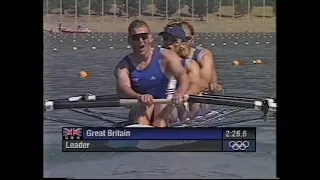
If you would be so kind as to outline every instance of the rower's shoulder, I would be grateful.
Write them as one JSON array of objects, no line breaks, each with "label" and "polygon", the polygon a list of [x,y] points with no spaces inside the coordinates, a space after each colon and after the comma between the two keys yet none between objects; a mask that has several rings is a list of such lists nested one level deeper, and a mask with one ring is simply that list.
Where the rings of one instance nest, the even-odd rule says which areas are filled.
[{"label": "rower's shoulder", "polygon": [[117,64],[114,69],[114,76],[116,76],[117,77],[119,73],[129,73],[129,67],[128,60],[125,59],[127,59],[129,55],[127,55],[121,59]]},{"label": "rower's shoulder", "polygon": [[207,48],[202,47],[198,47],[199,49],[200,50],[204,52],[204,54],[213,54],[213,51]]},{"label": "rower's shoulder", "polygon": [[189,58],[185,60],[187,65],[187,68],[189,69],[192,68],[190,69],[199,68],[199,66],[196,60]]},{"label": "rower's shoulder", "polygon": [[165,56],[171,53],[173,51],[165,48],[159,48],[159,51],[161,55]]},{"label": "rower's shoulder", "polygon": [[199,62],[206,61],[211,61],[214,57],[214,53],[212,52],[213,51],[207,48],[201,47],[202,48],[200,54],[201,54],[200,57]]},{"label": "rower's shoulder", "polygon": [[179,57],[174,51],[169,49],[162,48],[160,49],[161,55],[165,58],[163,59],[171,60],[172,58],[176,59],[174,58]]},{"label": "rower's shoulder", "polygon": [[127,59],[129,58],[130,54],[129,54],[125,56],[117,63],[117,66],[116,64],[115,69],[119,69],[128,68],[128,60]]}]

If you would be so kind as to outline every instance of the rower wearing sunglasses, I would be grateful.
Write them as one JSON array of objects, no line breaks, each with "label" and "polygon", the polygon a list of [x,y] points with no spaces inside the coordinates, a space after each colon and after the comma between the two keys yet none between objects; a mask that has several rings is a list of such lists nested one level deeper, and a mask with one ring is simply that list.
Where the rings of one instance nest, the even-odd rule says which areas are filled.
[{"label": "rower wearing sunglasses", "polygon": [[[193,95],[198,95],[200,92],[200,85],[199,87],[200,75],[199,73],[200,69],[198,63],[192,59],[189,58],[190,50],[192,50],[188,47],[187,43],[189,39],[186,36],[186,34],[183,28],[179,26],[171,26],[164,31],[158,34],[162,36],[165,47],[174,51],[181,59],[181,63],[186,70],[188,75],[190,85],[188,90],[186,94]],[[184,103],[183,105],[176,106],[177,110],[172,112],[172,116],[171,120],[180,119],[178,120],[183,121],[190,117],[191,118],[195,117],[197,112],[194,112],[192,105],[190,109],[188,103]],[[174,91],[174,89],[171,90]],[[175,80],[170,80],[173,81]]]},{"label": "rower wearing sunglasses", "polygon": [[153,40],[151,35],[149,26],[146,22],[139,20],[135,20],[130,23],[128,30],[128,43],[132,46],[133,52],[124,57],[118,64],[115,69],[116,84],[118,94],[122,98],[137,98],[141,103],[138,105],[131,107],[131,111],[129,117],[130,120],[143,125],[151,125],[155,127],[167,127],[172,109],[171,106],[164,104],[153,104],[153,99],[162,99],[167,98],[167,90],[170,89],[170,79],[177,79],[179,85],[172,97],[173,103],[177,105],[184,103],[187,99],[186,93],[189,87],[189,81],[187,73],[180,61],[180,58],[177,54],[170,50],[162,48],[153,48],[152,45]]}]

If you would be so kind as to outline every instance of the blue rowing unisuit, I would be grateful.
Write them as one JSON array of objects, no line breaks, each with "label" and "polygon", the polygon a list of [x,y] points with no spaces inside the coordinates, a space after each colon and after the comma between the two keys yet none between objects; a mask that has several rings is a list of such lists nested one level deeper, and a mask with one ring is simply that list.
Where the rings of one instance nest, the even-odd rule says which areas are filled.
[{"label": "blue rowing unisuit", "polygon": [[193,54],[192,59],[199,63],[199,62],[202,58],[205,53],[204,49],[202,47],[198,47],[198,45],[195,49],[195,50]]},{"label": "blue rowing unisuit", "polygon": [[165,75],[161,66],[163,60],[163,56],[162,53],[163,49],[155,48],[153,54],[153,56],[150,63],[145,69],[141,70],[136,69],[129,57],[127,56],[123,59],[128,63],[129,67],[130,77],[132,88],[135,91],[140,94],[149,94],[156,98],[162,99],[167,97],[167,87],[169,82],[169,78]]}]

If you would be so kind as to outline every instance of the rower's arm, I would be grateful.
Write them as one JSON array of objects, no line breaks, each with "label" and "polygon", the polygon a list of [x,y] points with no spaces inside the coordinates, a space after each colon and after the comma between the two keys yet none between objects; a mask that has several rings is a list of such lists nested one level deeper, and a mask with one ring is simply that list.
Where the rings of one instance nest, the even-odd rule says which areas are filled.
[{"label": "rower's arm", "polygon": [[187,67],[189,82],[190,83],[189,88],[186,94],[193,95],[197,95],[200,91],[200,70],[199,66],[197,62],[193,60],[191,60]]},{"label": "rower's arm", "polygon": [[179,87],[177,88],[177,92],[184,94],[186,93],[189,87],[189,81],[188,77],[187,72],[183,66],[182,66],[180,58],[176,53],[170,50],[165,50],[165,53],[164,53],[166,61],[166,66],[170,72],[179,83]]},{"label": "rower's arm", "polygon": [[139,94],[134,91],[131,87],[131,83],[129,73],[127,66],[124,61],[121,61],[116,67],[114,73],[116,80],[116,86],[117,92],[121,99],[122,98],[137,98]]},{"label": "rower's arm", "polygon": [[207,58],[212,60],[212,77],[210,83],[217,83],[218,81],[218,77],[215,64],[215,58],[212,52],[208,50],[208,56]]},{"label": "rower's arm", "polygon": [[208,50],[203,56],[201,60],[200,61],[200,75],[201,79],[200,81],[201,91],[208,89],[208,85],[213,82],[217,82],[217,76],[214,63],[214,58],[211,52]]}]

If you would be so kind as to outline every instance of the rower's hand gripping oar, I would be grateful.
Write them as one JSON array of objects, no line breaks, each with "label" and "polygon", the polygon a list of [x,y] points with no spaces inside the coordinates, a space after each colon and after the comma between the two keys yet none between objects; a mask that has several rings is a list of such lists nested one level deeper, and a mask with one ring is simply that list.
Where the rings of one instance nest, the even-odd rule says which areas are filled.
[{"label": "rower's hand gripping oar", "polygon": [[[46,100],[44,103],[44,111],[51,111],[55,109],[60,109],[81,108],[88,108],[111,107],[118,107],[128,105],[133,105],[141,102],[137,99],[121,99],[117,96],[111,95],[98,96],[90,94],[85,94],[87,95],[81,96],[71,97],[67,99]],[[202,96],[198,96],[190,95],[187,101],[189,102],[198,103],[211,104],[228,106],[250,108],[260,110],[266,114],[269,110],[272,111],[276,111],[277,105],[273,99],[265,99],[261,100],[257,99],[246,99],[236,98],[234,99],[227,96],[224,100],[223,96],[216,97],[208,95]],[[154,104],[170,104],[172,103],[171,99],[154,99]]]}]

